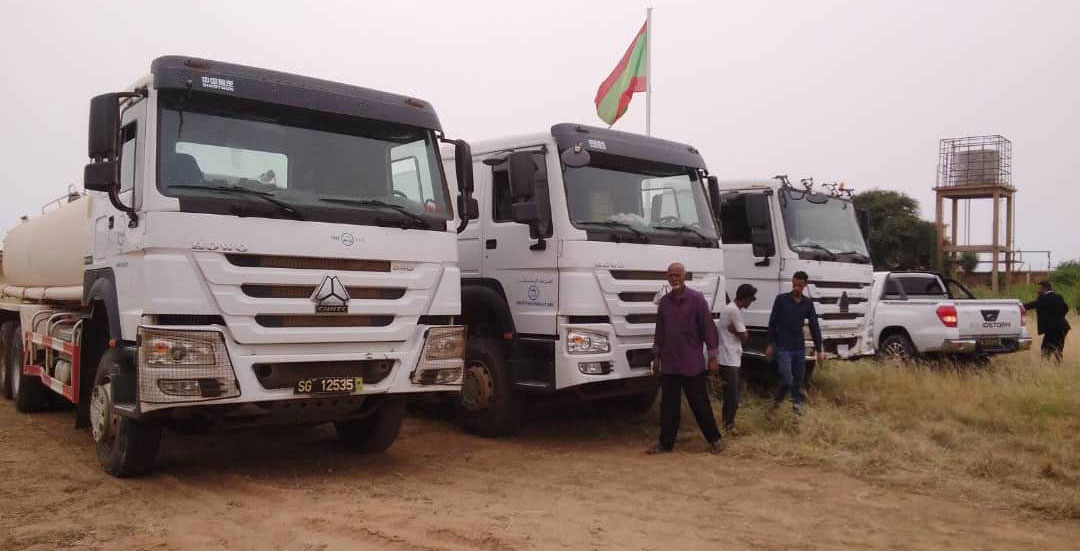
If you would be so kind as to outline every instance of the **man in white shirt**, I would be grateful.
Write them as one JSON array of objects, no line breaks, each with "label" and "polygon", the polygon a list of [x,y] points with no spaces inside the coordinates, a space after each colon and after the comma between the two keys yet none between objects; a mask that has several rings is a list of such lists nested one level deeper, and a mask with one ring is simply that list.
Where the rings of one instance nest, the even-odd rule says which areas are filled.
[{"label": "man in white shirt", "polygon": [[749,338],[741,310],[746,309],[756,298],[756,288],[749,284],[742,284],[737,289],[735,299],[723,308],[718,321],[720,341],[717,358],[719,366],[719,374],[723,382],[722,399],[722,407],[723,429],[725,433],[732,433],[735,428],[735,420],[738,403],[739,371],[741,364],[742,346]]}]

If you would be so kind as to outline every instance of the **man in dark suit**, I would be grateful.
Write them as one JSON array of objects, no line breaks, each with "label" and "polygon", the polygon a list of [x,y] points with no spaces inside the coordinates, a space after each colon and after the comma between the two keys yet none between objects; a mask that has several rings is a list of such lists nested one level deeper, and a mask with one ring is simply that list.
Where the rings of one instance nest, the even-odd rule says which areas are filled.
[{"label": "man in dark suit", "polygon": [[1066,316],[1068,312],[1068,307],[1062,297],[1058,294],[1053,292],[1051,282],[1042,280],[1038,285],[1038,295],[1037,299],[1024,305],[1027,310],[1037,310],[1038,334],[1043,335],[1041,350],[1044,358],[1053,357],[1058,363],[1062,361],[1065,338],[1070,329]]}]

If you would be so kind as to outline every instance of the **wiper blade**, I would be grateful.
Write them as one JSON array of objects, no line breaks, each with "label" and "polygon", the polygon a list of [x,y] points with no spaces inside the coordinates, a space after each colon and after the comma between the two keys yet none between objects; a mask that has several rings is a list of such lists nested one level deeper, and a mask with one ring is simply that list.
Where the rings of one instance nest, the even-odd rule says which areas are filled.
[{"label": "wiper blade", "polygon": [[646,243],[650,241],[648,236],[643,232],[634,227],[630,223],[608,220],[610,221],[575,222],[578,225],[588,225],[606,227],[618,227],[628,229],[637,237]]},{"label": "wiper blade", "polygon": [[326,197],[318,199],[320,201],[347,205],[383,208],[388,208],[405,215],[420,225],[420,227],[428,227],[428,221],[421,216],[408,210],[404,206],[376,199],[357,199],[341,198]]},{"label": "wiper blade", "polygon": [[837,254],[821,245],[816,243],[798,243],[791,246],[796,247],[808,248],[818,250],[824,252],[829,255],[831,259],[835,260],[837,258]]},{"label": "wiper blade", "polygon": [[689,225],[673,226],[654,226],[650,226],[655,229],[666,230],[685,233],[692,233],[702,240],[702,244],[706,245],[711,241],[708,237],[696,229]]},{"label": "wiper blade", "polygon": [[841,255],[851,255],[856,257],[854,258],[865,261],[869,261],[870,257],[865,254],[858,251],[845,251],[841,252],[837,252],[834,254],[838,256]]},{"label": "wiper blade", "polygon": [[260,198],[278,207],[279,210],[289,215],[296,220],[305,220],[305,217],[297,210],[293,206],[274,197],[272,193],[250,189],[238,186],[227,186],[184,184],[176,184],[167,186],[170,188],[206,190],[227,193],[236,193],[243,194]]}]

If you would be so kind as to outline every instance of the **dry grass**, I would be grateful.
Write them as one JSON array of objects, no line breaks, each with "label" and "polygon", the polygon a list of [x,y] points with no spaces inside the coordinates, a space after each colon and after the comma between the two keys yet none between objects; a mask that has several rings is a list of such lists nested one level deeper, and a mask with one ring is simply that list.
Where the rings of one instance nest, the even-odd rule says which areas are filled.
[{"label": "dry grass", "polygon": [[769,399],[747,394],[739,411],[740,435],[729,449],[733,455],[772,458],[788,464],[811,464],[840,470],[867,479],[1030,511],[1054,518],[1080,519],[1080,346],[1074,334],[1067,344],[1066,360],[1060,365],[1041,362],[1038,350],[996,358],[990,366],[964,368],[881,364],[871,361],[829,362],[818,369],[810,396],[810,412],[797,423],[787,407],[771,423],[763,417]]}]

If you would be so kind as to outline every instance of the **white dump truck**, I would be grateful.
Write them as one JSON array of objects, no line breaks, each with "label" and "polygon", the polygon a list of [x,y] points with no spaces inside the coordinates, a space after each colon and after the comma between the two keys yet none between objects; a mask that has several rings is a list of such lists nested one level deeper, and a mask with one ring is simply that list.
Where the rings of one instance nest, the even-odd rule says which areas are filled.
[{"label": "white dump truck", "polygon": [[480,218],[459,235],[464,320],[469,332],[466,372],[461,402],[465,428],[484,435],[507,435],[518,429],[522,404],[531,396],[556,393],[582,399],[609,398],[623,402],[623,414],[648,409],[656,398],[657,382],[650,372],[658,293],[666,291],[666,267],[672,262],[681,261],[687,268],[686,285],[702,292],[715,313],[724,305],[724,260],[706,194],[707,169],[701,154],[692,146],[647,136],[563,122],[538,133],[475,142],[472,156]]},{"label": "white dump truck", "polygon": [[[728,295],[733,298],[739,285],[749,283],[757,288],[757,299],[744,314],[750,337],[743,354],[759,358],[765,355],[767,327],[775,295],[791,290],[791,278],[796,271],[805,271],[809,277],[807,293],[814,302],[822,331],[824,352],[831,357],[851,358],[873,353],[873,347],[865,337],[867,302],[873,279],[873,269],[863,234],[866,220],[858,214],[849,195],[836,186],[815,188],[808,180],[801,186],[791,185],[785,176],[772,179],[721,181],[709,189],[720,221]],[[807,351],[814,349],[807,332]]]},{"label": "white dump truck", "polygon": [[468,144],[456,140],[459,224],[455,219],[438,143],[446,141],[432,105],[415,98],[245,66],[170,55],[153,61],[150,72],[126,91],[96,96],[90,105],[89,157],[84,176],[85,193],[72,193],[50,209],[8,230],[4,243],[0,338],[3,346],[3,391],[21,412],[32,412],[57,401],[75,403],[76,425],[90,428],[103,469],[117,477],[147,473],[154,463],[163,426],[183,431],[268,423],[333,423],[345,447],[372,452],[384,451],[397,437],[407,393],[459,392],[462,379],[465,328],[458,324],[461,296],[455,234],[475,212]]}]

